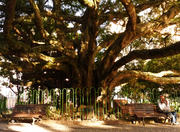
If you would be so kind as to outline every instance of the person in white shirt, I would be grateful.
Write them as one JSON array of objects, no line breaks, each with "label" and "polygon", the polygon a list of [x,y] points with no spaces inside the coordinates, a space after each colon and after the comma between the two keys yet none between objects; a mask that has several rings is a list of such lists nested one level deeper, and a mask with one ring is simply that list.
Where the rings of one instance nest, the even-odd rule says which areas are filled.
[{"label": "person in white shirt", "polygon": [[169,103],[169,100],[166,99],[165,96],[161,95],[160,98],[160,100],[158,100],[158,105],[161,111],[166,114],[171,118],[171,123],[174,124],[178,124],[176,121],[176,112],[171,110]]}]

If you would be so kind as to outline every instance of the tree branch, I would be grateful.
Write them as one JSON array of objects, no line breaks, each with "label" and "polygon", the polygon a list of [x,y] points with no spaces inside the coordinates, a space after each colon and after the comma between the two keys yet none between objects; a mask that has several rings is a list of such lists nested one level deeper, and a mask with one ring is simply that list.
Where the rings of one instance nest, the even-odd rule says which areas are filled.
[{"label": "tree branch", "polygon": [[115,62],[110,71],[115,71],[122,66],[131,61],[135,59],[144,59],[142,60],[149,59],[160,58],[165,57],[172,56],[180,53],[180,41],[178,42],[176,42],[176,43],[166,47],[158,49],[144,50],[135,50],[131,52],[127,55],[123,57],[119,60]]},{"label": "tree branch", "polygon": [[[79,86],[80,86],[81,82],[80,83],[81,78],[80,80],[81,77],[78,65],[76,64],[76,60],[75,60],[70,57],[57,57],[57,58],[49,56],[42,54],[37,54],[37,55],[33,57],[38,58],[48,63],[42,67],[45,69],[49,69],[53,68],[58,70],[62,70],[66,72],[67,72],[70,70],[68,69],[70,65],[71,67],[77,76],[78,77],[74,80],[77,80],[77,84],[74,85]],[[66,70],[67,69],[69,70]]]},{"label": "tree branch", "polygon": [[163,3],[168,1],[166,0],[155,0],[153,1],[148,1],[144,3],[137,6],[136,9],[136,10],[138,13],[145,10],[149,8],[156,7],[157,7]]},{"label": "tree branch", "polygon": [[92,8],[97,8],[97,4],[101,1],[99,0],[78,0],[79,2],[80,3],[85,6]]},{"label": "tree branch", "polygon": [[168,26],[168,25],[175,16],[178,15],[179,11],[180,13],[180,8],[177,6],[172,6],[168,11],[161,16],[161,17],[154,21],[142,24],[138,24],[137,27],[136,38],[138,38],[145,35],[149,33],[151,33],[155,31],[159,32],[163,29]]},{"label": "tree branch", "polygon": [[168,23],[180,12],[180,9],[176,6],[172,6],[169,10],[169,11],[163,14],[158,20],[160,19],[160,21],[154,21],[146,23],[141,24],[141,23],[137,25],[136,32],[136,34],[135,34],[132,32],[127,30],[123,33],[119,35],[118,39],[111,45],[105,53],[106,56],[104,58],[101,64],[101,68],[102,74],[101,76],[104,76],[104,72],[106,74],[114,63],[114,61],[121,50],[130,44],[131,44],[131,42],[149,33],[151,33],[155,31],[160,31],[164,28],[167,27]]},{"label": "tree branch", "polygon": [[129,17],[129,21],[131,25],[131,28],[134,32],[136,29],[136,21],[137,19],[136,10],[133,4],[130,0],[121,0],[122,3],[126,9],[127,12]]},{"label": "tree branch", "polygon": [[5,38],[9,38],[10,36],[10,32],[12,28],[12,25],[15,14],[16,0],[7,0],[6,2],[6,6],[5,17],[6,15],[3,29]]},{"label": "tree branch", "polygon": [[[130,79],[134,78],[148,81],[163,85],[166,84],[180,84],[180,73],[171,71],[163,71],[159,73],[154,73],[146,72],[136,71],[132,70],[134,71],[126,71],[120,72],[111,80],[110,84],[110,88],[112,91],[114,87],[120,85],[122,82],[122,80],[126,80],[126,82]],[[177,77],[165,77],[163,76],[168,76],[166,75],[174,75]]]},{"label": "tree branch", "polygon": [[94,4],[93,0],[78,0],[79,2],[80,3],[85,6],[89,7],[93,7],[94,5]]},{"label": "tree branch", "polygon": [[[128,16],[128,14],[124,11],[119,11],[115,12],[114,10],[110,11],[106,11],[109,10],[110,9],[107,9],[107,10],[103,10],[100,14],[100,24],[103,24],[105,21],[116,21],[113,19],[117,18],[116,19],[117,22],[118,21]],[[137,14],[149,8],[155,7],[154,8],[159,6],[160,5],[167,0],[156,0],[154,1],[148,1],[135,7],[136,8],[136,12]],[[122,15],[119,15],[120,14]]]},{"label": "tree branch", "polygon": [[126,1],[128,0],[121,0],[122,3],[125,7],[129,17],[129,20],[126,26],[126,31],[123,33],[119,35],[119,36],[114,42],[108,49],[105,53],[105,56],[101,64],[101,69],[103,69],[100,74],[104,76],[104,72],[106,72],[113,63],[116,57],[122,49],[132,42],[132,41],[134,38],[136,30],[136,19],[137,19],[135,7],[134,6],[130,0]]},{"label": "tree branch", "polygon": [[44,15],[52,18],[58,21],[68,21],[73,22],[71,21],[76,22],[80,24],[84,23],[83,22],[83,19],[81,17],[77,16],[72,16],[70,15],[66,16],[68,15],[58,14],[58,17],[57,14],[53,13],[50,11],[46,11]]},{"label": "tree branch", "polygon": [[43,38],[46,39],[47,37],[47,35],[44,29],[43,23],[41,18],[40,11],[37,5],[38,4],[35,4],[34,0],[29,0],[29,1],[31,4],[33,8],[35,15],[35,19],[36,25],[40,32]]}]

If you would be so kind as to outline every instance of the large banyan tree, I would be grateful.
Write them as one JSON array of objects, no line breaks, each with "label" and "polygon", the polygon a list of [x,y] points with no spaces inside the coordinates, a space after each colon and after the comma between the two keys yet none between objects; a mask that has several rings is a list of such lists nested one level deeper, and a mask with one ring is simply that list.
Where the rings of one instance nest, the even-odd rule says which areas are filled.
[{"label": "large banyan tree", "polygon": [[[173,36],[179,32],[180,16],[180,2],[177,0],[1,0],[0,5],[0,22],[0,43],[1,67],[1,74],[10,78],[12,84],[17,84],[30,87],[53,88],[60,88],[69,87],[85,89],[86,87],[90,92],[92,88],[97,88],[101,87],[104,95],[113,91],[115,87],[134,78],[161,84],[175,84],[180,83],[180,71],[176,70],[158,71],[160,73],[152,73],[148,71],[135,70],[128,70],[123,67],[129,63],[136,63],[140,60],[146,60],[171,56],[176,55],[180,53],[180,41],[169,41],[172,36],[169,32],[163,32],[163,29],[173,25],[175,28]],[[113,26],[117,28],[112,30]],[[14,74],[18,75],[15,78]]]}]

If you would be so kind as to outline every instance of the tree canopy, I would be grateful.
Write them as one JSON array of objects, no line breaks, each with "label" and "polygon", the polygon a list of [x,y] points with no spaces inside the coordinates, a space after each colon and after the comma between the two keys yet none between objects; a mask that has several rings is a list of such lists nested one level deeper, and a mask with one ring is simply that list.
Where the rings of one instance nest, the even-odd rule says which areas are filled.
[{"label": "tree canopy", "polygon": [[[180,64],[177,59],[176,69],[165,65],[167,64],[153,59],[164,58],[167,60],[171,56],[179,56],[180,52],[180,41],[173,41],[172,37],[178,35],[180,23],[180,2],[177,0],[70,0],[1,0],[0,5],[0,35],[1,74],[9,77],[11,83],[29,87],[54,88],[72,87],[85,88],[89,90],[93,87],[102,87],[106,92],[112,92],[115,87],[125,82],[129,82],[131,79],[144,80],[160,84],[180,84]],[[174,33],[162,31],[170,26],[174,26]],[[137,65],[142,61],[148,65],[143,68],[137,68]],[[157,64],[167,68],[156,69]],[[112,31],[113,25],[121,27],[118,29],[118,27]],[[147,60],[155,60],[150,62]],[[170,65],[175,63],[168,63]],[[17,76],[13,77],[15,73]]]}]

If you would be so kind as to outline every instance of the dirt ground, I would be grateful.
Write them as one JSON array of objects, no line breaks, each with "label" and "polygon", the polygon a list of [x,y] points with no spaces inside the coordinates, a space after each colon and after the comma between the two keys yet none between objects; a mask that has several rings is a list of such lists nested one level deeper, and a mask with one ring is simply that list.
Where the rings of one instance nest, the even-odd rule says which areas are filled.
[{"label": "dirt ground", "polygon": [[149,123],[144,126],[141,124],[131,124],[131,123],[120,120],[116,121],[60,121],[48,120],[44,120],[40,122],[35,124],[36,125],[32,125],[29,123],[8,123],[7,121],[1,120],[0,123],[0,132],[180,132],[180,125],[174,125],[158,123]]}]

